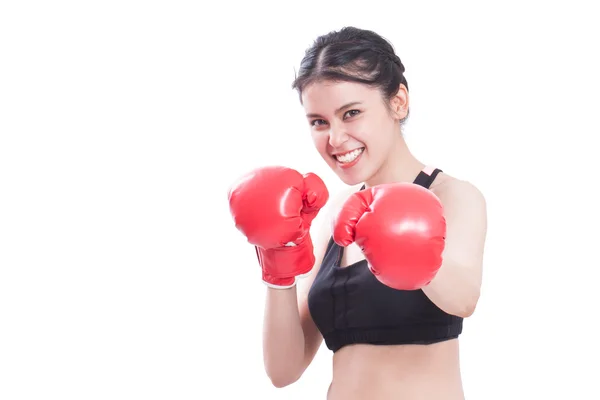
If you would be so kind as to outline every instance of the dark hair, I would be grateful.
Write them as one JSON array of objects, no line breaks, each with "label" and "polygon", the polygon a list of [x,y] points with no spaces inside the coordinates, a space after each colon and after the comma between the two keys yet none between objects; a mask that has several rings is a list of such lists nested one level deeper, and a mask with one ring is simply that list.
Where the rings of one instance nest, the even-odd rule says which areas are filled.
[{"label": "dark hair", "polygon": [[[299,72],[291,87],[297,90],[301,99],[302,92],[308,84],[318,81],[346,81],[362,83],[379,89],[386,100],[390,100],[398,91],[400,84],[404,84],[408,92],[408,86],[404,73],[405,69],[400,59],[396,54],[391,43],[375,32],[354,27],[345,27],[338,31],[333,31],[318,37],[306,51],[301,63]],[[405,121],[408,115],[401,122]]]}]

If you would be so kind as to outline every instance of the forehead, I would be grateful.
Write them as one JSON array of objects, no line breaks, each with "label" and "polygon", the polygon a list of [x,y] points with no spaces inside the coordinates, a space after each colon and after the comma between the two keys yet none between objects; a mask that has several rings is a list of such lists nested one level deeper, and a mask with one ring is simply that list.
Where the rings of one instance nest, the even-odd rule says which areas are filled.
[{"label": "forehead", "polygon": [[309,84],[303,91],[302,96],[302,102],[305,109],[308,113],[315,112],[332,112],[339,107],[350,102],[368,102],[380,100],[380,95],[378,90],[361,83],[353,82],[342,82],[320,81]]}]

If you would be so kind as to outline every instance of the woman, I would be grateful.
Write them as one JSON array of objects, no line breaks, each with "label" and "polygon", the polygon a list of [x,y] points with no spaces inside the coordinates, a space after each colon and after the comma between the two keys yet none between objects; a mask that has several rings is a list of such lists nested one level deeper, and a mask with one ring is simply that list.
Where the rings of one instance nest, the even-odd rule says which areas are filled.
[{"label": "woman", "polygon": [[[318,178],[286,169],[264,170],[251,176],[255,186],[285,193],[289,202],[289,187],[302,191],[305,207],[294,226],[300,221],[301,231],[293,231],[298,240],[283,239],[285,218],[265,229],[251,231],[238,203],[250,207],[254,201],[262,207],[260,223],[267,220],[270,196],[264,190],[252,200],[239,186],[229,195],[237,225],[257,247],[257,253],[268,288],[264,325],[264,360],[267,373],[275,387],[284,387],[298,380],[309,366],[323,341],[333,353],[333,377],[327,396],[329,400],[374,399],[419,399],[456,400],[464,398],[459,362],[459,336],[462,331],[462,321],[474,312],[480,293],[483,253],[487,226],[485,201],[478,189],[471,184],[422,163],[410,152],[402,135],[402,125],[409,114],[409,95],[403,65],[388,42],[374,32],[349,27],[318,38],[306,54],[293,87],[298,90],[316,148],[329,166],[350,189],[330,200],[330,212],[323,225],[310,232],[312,220],[330,196]],[[345,230],[356,218],[340,222],[340,215],[348,214],[349,198],[389,183],[424,187],[437,198],[443,208],[444,242],[441,265],[430,278],[413,287],[391,287],[380,281],[365,258],[366,251],[351,240],[344,243],[334,237],[336,229]],[[380,219],[375,226],[383,227],[394,217],[375,210]],[[386,251],[378,256],[402,257],[402,252]],[[282,209],[280,196],[270,209]],[[276,236],[256,239],[267,231]],[[401,204],[403,196],[392,200],[391,204]],[[278,242],[290,240],[287,246],[276,246]],[[373,242],[378,240],[377,233],[371,233]]]}]

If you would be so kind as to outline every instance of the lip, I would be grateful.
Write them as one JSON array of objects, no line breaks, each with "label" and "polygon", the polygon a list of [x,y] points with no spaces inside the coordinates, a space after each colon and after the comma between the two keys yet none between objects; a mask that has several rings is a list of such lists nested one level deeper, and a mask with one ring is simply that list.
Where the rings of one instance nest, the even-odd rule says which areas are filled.
[{"label": "lip", "polygon": [[[349,163],[343,163],[339,162],[335,156],[333,157],[335,161],[337,166],[341,169],[347,169],[352,167],[358,163],[364,153],[364,149],[363,152],[360,153],[356,159]],[[339,154],[346,154],[344,153],[336,153]]]},{"label": "lip", "polygon": [[342,151],[331,153],[331,155],[335,157],[335,156],[349,153],[359,149],[364,148],[364,146],[362,146],[350,150]]}]

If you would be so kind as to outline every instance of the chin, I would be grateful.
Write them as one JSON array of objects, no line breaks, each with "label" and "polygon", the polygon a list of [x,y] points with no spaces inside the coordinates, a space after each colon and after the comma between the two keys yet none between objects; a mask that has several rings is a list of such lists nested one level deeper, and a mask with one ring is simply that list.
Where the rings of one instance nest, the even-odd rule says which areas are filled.
[{"label": "chin", "polygon": [[363,182],[362,180],[354,178],[355,177],[349,177],[345,175],[342,175],[338,173],[337,175],[343,183],[349,186],[353,186]]},{"label": "chin", "polygon": [[331,156],[328,154],[322,154],[328,165],[344,184],[351,186],[357,185],[368,180],[372,172],[371,163],[367,153],[366,155],[364,151],[355,162],[345,166],[338,162]]},{"label": "chin", "polygon": [[343,170],[334,165],[332,168],[333,170],[343,183],[349,186],[357,185],[363,183],[369,179],[370,175],[368,170],[364,168],[359,169]]}]

